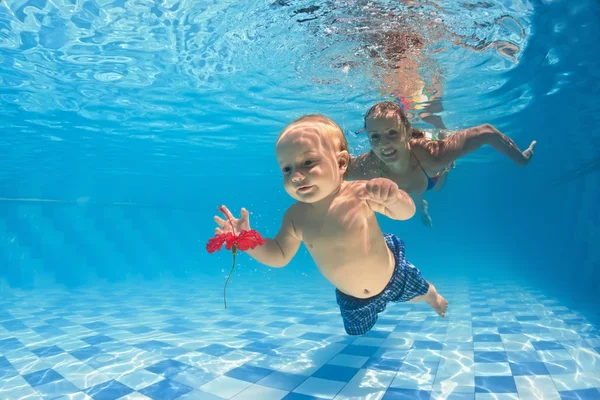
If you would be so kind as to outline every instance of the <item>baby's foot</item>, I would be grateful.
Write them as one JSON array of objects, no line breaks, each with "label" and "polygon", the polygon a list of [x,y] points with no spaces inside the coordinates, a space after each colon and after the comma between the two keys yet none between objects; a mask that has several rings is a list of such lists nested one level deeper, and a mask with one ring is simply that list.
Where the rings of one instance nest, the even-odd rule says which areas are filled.
[{"label": "baby's foot", "polygon": [[435,300],[431,305],[438,314],[439,315],[443,318],[445,318],[447,309],[448,307],[448,302],[445,298],[438,294],[437,293],[437,297]]}]

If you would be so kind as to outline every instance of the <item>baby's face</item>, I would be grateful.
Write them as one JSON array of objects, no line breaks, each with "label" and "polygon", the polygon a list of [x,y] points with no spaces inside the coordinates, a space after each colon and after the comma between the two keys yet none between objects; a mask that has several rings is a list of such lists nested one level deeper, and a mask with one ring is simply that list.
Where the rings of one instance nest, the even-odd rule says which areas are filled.
[{"label": "baby's face", "polygon": [[406,129],[402,123],[396,117],[387,117],[383,118],[366,119],[366,130],[372,150],[378,158],[386,163],[390,163],[398,160],[403,154],[402,150],[406,148],[408,135],[406,133]]},{"label": "baby's face", "polygon": [[313,203],[320,201],[334,192],[341,185],[343,173],[340,169],[332,143],[316,129],[307,125],[299,126],[281,136],[276,145],[276,156],[283,176],[284,188],[289,195],[300,202]]}]

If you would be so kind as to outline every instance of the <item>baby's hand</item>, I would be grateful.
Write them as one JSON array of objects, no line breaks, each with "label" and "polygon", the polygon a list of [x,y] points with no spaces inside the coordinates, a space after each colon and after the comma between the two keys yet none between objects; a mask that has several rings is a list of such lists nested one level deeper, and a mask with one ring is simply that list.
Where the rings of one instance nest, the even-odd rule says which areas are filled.
[{"label": "baby's hand", "polygon": [[536,141],[532,141],[532,142],[528,148],[522,153],[524,157],[525,161],[523,165],[523,166],[528,164],[531,159],[533,158],[534,152],[534,148],[537,142]]},{"label": "baby's hand", "polygon": [[215,229],[215,234],[221,234],[231,232],[238,234],[243,230],[250,231],[249,218],[248,211],[244,208],[241,209],[241,218],[239,219],[234,218],[230,211],[223,205],[218,208],[225,215],[226,221],[218,216],[214,217],[215,222],[220,226]]},{"label": "baby's hand", "polygon": [[376,178],[366,182],[364,194],[361,197],[361,199],[368,200],[387,206],[392,205],[398,202],[399,189],[397,183],[385,178]]}]

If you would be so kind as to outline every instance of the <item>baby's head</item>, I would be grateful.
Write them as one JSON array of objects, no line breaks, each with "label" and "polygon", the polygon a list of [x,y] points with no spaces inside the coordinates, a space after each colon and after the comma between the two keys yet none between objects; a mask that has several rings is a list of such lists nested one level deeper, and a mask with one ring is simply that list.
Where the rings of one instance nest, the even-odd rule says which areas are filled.
[{"label": "baby's head", "polygon": [[276,144],[276,157],[283,175],[285,191],[296,200],[307,203],[314,203],[322,200],[336,191],[341,184],[348,168],[349,158],[347,141],[340,127],[330,119],[322,115],[315,114],[301,117],[286,127],[280,134]]},{"label": "baby's head", "polygon": [[419,138],[424,137],[423,133],[413,128],[408,119],[401,106],[393,102],[380,102],[371,107],[366,114],[364,120],[364,127],[368,137],[372,149],[376,156],[385,162],[393,162],[399,155],[399,150],[406,148],[409,141],[413,138]]}]

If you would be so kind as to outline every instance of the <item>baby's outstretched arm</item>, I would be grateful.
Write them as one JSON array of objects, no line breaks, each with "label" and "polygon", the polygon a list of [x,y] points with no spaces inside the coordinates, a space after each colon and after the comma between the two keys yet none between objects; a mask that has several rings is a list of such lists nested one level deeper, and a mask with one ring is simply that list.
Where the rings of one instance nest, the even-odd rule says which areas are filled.
[{"label": "baby's outstretched arm", "polygon": [[[292,220],[292,208],[290,208],[284,216],[281,228],[279,232],[274,239],[266,239],[264,244],[255,248],[246,251],[250,256],[261,263],[271,267],[279,268],[287,265],[299,249],[301,241],[296,234]],[[225,220],[217,216],[214,217],[215,222],[220,226],[215,229],[216,234],[231,232],[234,230],[236,234],[243,230],[250,230],[249,217],[248,211],[242,207],[241,212],[241,218],[237,219],[231,213],[225,206],[222,206],[223,212],[228,220]]]},{"label": "baby's outstretched arm", "polygon": [[386,178],[376,178],[365,182],[365,188],[361,198],[367,201],[372,210],[397,220],[405,220],[410,219],[415,213],[416,209],[413,199],[404,191],[399,189],[398,185],[394,182]]},{"label": "baby's outstretched arm", "polygon": [[533,156],[533,151],[537,141],[533,141],[525,151],[521,151],[514,141],[490,124],[481,125],[456,132],[443,140],[423,142],[413,148],[416,157],[429,165],[433,169],[440,171],[453,161],[466,155],[478,149],[486,143],[509,158],[519,166],[523,166],[527,165]]}]

